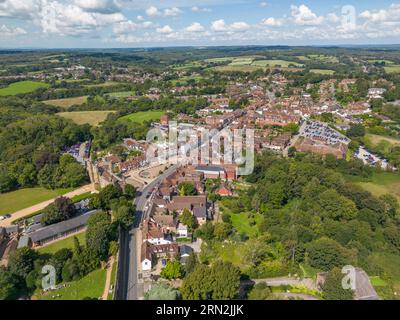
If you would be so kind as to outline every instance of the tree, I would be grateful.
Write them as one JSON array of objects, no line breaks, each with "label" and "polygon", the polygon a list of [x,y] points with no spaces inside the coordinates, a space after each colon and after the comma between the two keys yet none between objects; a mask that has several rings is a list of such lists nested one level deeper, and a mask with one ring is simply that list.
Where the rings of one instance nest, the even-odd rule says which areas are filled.
[{"label": "tree", "polygon": [[187,182],[183,182],[178,185],[178,188],[180,196],[186,196],[197,195],[197,191],[193,183]]},{"label": "tree", "polygon": [[201,239],[209,241],[212,240],[214,237],[214,225],[210,222],[209,221],[204,224],[198,229],[197,229],[195,233],[196,237],[203,238]]},{"label": "tree", "polygon": [[185,208],[183,211],[183,212],[179,218],[179,219],[183,224],[187,226],[190,231],[192,231],[196,229],[198,225],[197,223],[197,219],[194,216],[189,210]]},{"label": "tree", "polygon": [[322,193],[317,200],[317,203],[321,206],[322,210],[322,216],[337,220],[345,219],[346,220],[350,220],[357,216],[357,208],[353,201],[343,196],[339,195],[336,190],[331,189]]},{"label": "tree", "polygon": [[18,290],[16,278],[10,273],[12,272],[7,271],[4,267],[0,266],[0,300],[7,300],[14,299],[16,298],[18,294]]},{"label": "tree", "polygon": [[224,240],[229,237],[229,236],[232,232],[232,227],[230,224],[222,222],[223,223],[216,223],[214,227],[214,236],[216,239],[221,241]]},{"label": "tree", "polygon": [[113,199],[117,199],[120,198],[123,194],[122,190],[119,185],[108,185],[99,192],[99,197],[101,208],[106,209],[110,209],[111,202]]},{"label": "tree", "polygon": [[293,158],[295,155],[297,151],[295,147],[293,146],[292,146],[288,148],[288,156],[289,158]]},{"label": "tree", "polygon": [[178,290],[164,283],[159,283],[161,284],[156,284],[152,286],[150,290],[145,293],[145,300],[177,300],[180,298],[180,294]]},{"label": "tree", "polygon": [[229,262],[224,262],[218,261],[210,267],[203,265],[199,265],[185,278],[184,278],[181,290],[183,298],[189,300],[206,300],[210,299],[217,300],[222,300],[233,299],[238,295],[240,284],[240,270]]},{"label": "tree", "polygon": [[132,200],[133,199],[134,199],[136,195],[136,191],[137,191],[135,187],[129,184],[127,184],[126,186],[125,184],[124,194],[127,198]]},{"label": "tree", "polygon": [[187,259],[186,260],[184,268],[185,270],[185,274],[187,275],[192,272],[193,272],[195,268],[198,264],[198,261],[197,256],[192,250],[189,255]]},{"label": "tree", "polygon": [[57,280],[60,281],[62,280],[62,271],[67,261],[72,258],[73,254],[71,250],[67,248],[63,248],[54,253],[54,254],[51,258],[49,264],[50,262],[50,265],[54,266],[56,270]]},{"label": "tree", "polygon": [[76,214],[76,210],[74,205],[70,199],[65,197],[59,197],[53,203],[46,207],[43,211],[43,215],[41,221],[42,224],[48,225],[60,222],[72,218]]},{"label": "tree", "polygon": [[325,281],[322,288],[323,298],[327,300],[353,300],[354,292],[350,289],[344,289],[342,285],[342,280],[345,276],[339,268],[333,268],[327,275]]},{"label": "tree", "polygon": [[86,241],[87,249],[99,257],[104,261],[106,261],[108,256],[109,250],[109,243],[111,239],[111,219],[110,215],[105,212],[98,212],[89,217],[87,222]]},{"label": "tree", "polygon": [[124,205],[117,207],[113,212],[113,216],[116,223],[118,223],[121,227],[126,228],[130,227],[134,222],[134,218],[135,208],[131,206],[129,207],[125,205]]},{"label": "tree", "polygon": [[312,267],[326,271],[330,270],[334,267],[339,266],[343,266],[349,263],[350,258],[348,252],[336,241],[326,237],[318,239],[312,242],[307,245],[307,250],[308,258],[309,262]]},{"label": "tree", "polygon": [[11,273],[24,279],[34,268],[34,262],[38,257],[38,253],[35,251],[27,247],[25,247],[16,250],[10,253],[9,260],[9,264],[8,266]]},{"label": "tree", "polygon": [[161,271],[161,272],[160,276],[166,279],[170,279],[169,280],[173,279],[177,279],[182,278],[183,274],[183,270],[179,260],[176,259],[172,261],[170,260],[169,260],[166,265]]},{"label": "tree", "polygon": [[364,136],[366,132],[365,131],[365,127],[361,124],[353,124],[349,129],[347,132],[347,136],[350,138],[355,138],[362,137]]}]

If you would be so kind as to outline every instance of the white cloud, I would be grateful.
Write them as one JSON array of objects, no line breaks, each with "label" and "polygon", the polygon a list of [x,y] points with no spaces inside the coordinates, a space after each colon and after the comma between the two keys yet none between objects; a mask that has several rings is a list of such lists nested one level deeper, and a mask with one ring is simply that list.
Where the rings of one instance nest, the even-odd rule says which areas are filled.
[{"label": "white cloud", "polygon": [[146,11],[146,13],[148,16],[152,16],[152,17],[156,16],[160,16],[162,14],[161,11],[159,11],[157,7],[153,6],[149,7]]},{"label": "white cloud", "polygon": [[173,29],[168,25],[163,26],[165,27],[156,28],[156,32],[158,33],[165,34],[169,34],[173,32]]},{"label": "white cloud", "polygon": [[79,7],[88,11],[107,13],[119,12],[121,10],[121,6],[119,2],[115,0],[74,0],[74,4]]},{"label": "white cloud", "polygon": [[222,19],[214,21],[213,21],[211,25],[211,29],[218,32],[221,31],[226,31],[227,29],[227,27],[224,20]]},{"label": "white cloud", "polygon": [[133,35],[129,35],[121,34],[123,35],[119,35],[115,40],[120,43],[128,44],[131,43],[139,43],[143,42],[143,39],[140,37],[138,37]]},{"label": "white cloud", "polygon": [[227,25],[223,19],[213,21],[211,25],[211,29],[217,32],[225,32],[223,31],[230,32],[238,32],[247,30],[251,27],[245,22],[235,22],[229,25]]},{"label": "white cloud", "polygon": [[4,24],[0,26],[0,38],[4,38],[13,37],[25,34],[27,33],[23,28],[17,27],[16,28],[8,27]]},{"label": "white cloud", "polygon": [[263,25],[268,26],[274,27],[278,27],[283,25],[283,21],[280,19],[276,19],[273,17],[269,17],[271,18],[264,19],[262,22]]},{"label": "white cloud", "polygon": [[152,6],[146,10],[146,14],[149,16],[154,17],[158,16],[169,17],[174,17],[180,15],[182,12],[183,11],[176,7],[168,8],[167,8],[162,11],[157,8],[158,7]]},{"label": "white cloud", "polygon": [[194,6],[191,8],[192,12],[210,12],[213,11],[209,8],[201,8],[197,6]]},{"label": "white cloud", "polygon": [[140,15],[138,15],[137,18],[138,21],[143,21],[144,19],[144,17]]},{"label": "white cloud", "polygon": [[177,16],[183,12],[179,9],[180,8],[175,7],[171,8],[168,8],[164,10],[164,16],[169,17],[173,16]]},{"label": "white cloud", "polygon": [[262,7],[267,7],[268,5],[268,3],[264,1],[265,2],[261,2],[260,5]]},{"label": "white cloud", "polygon": [[185,29],[186,31],[191,32],[200,32],[204,31],[204,27],[199,23],[197,22],[195,22],[193,23]]},{"label": "white cloud", "polygon": [[293,18],[294,23],[298,25],[310,26],[315,25],[320,25],[324,21],[324,17],[320,16],[318,16],[307,7],[307,6],[303,4],[299,6],[292,5],[291,8],[291,14]]},{"label": "white cloud", "polygon": [[123,21],[116,23],[113,27],[113,28],[114,33],[120,33],[118,34],[124,33],[128,33],[136,31],[138,28],[138,24],[135,23],[130,20],[126,20],[128,21]]},{"label": "white cloud", "polygon": [[381,23],[400,22],[400,4],[392,4],[388,9],[372,10],[374,11],[367,10],[365,11],[360,14],[360,18],[366,19],[367,21],[375,23]]},{"label": "white cloud", "polygon": [[229,26],[231,30],[236,31],[242,31],[247,30],[251,27],[245,22],[236,22],[234,23]]}]

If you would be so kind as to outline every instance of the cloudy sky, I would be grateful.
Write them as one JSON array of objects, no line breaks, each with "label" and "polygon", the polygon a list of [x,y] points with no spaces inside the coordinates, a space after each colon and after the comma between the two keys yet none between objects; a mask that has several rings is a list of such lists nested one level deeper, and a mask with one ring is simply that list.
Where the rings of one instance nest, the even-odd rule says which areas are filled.
[{"label": "cloudy sky", "polygon": [[319,1],[271,0],[261,1],[255,0],[88,0],[0,0],[0,48],[98,48],[200,45],[238,45],[243,44],[286,45],[369,44],[400,44],[400,2],[382,0],[378,1],[330,0]]}]

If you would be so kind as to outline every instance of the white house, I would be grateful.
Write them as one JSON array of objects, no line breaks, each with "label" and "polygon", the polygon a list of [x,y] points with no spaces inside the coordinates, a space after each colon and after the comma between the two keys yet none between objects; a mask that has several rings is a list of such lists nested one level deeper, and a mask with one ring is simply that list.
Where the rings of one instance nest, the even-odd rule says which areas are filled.
[{"label": "white house", "polygon": [[181,223],[178,224],[180,225],[178,225],[176,234],[178,238],[187,238],[188,236],[188,230],[187,226]]}]

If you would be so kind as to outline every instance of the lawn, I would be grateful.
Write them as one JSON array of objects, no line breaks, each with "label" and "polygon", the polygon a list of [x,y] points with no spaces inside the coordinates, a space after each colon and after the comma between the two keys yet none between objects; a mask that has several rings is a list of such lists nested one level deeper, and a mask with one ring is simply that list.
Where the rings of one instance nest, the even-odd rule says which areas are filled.
[{"label": "lawn", "polygon": [[6,96],[19,94],[32,92],[38,89],[39,88],[48,88],[49,86],[50,85],[42,82],[28,81],[21,81],[19,82],[11,83],[8,87],[0,89],[0,96]]},{"label": "lawn", "polygon": [[56,114],[60,116],[71,120],[77,124],[81,125],[84,124],[89,124],[92,126],[97,126],[107,118],[108,114],[115,112],[116,111],[77,111],[75,112],[64,112],[58,113]]},{"label": "lawn", "polygon": [[160,120],[160,117],[165,114],[165,111],[157,110],[152,110],[150,111],[143,111],[134,113],[121,117],[120,120],[128,120],[134,122],[142,123],[145,121],[149,121]]},{"label": "lawn", "polygon": [[28,188],[1,194],[0,195],[0,216],[8,213],[12,213],[17,211],[51,199],[69,192],[74,189],[62,189],[50,190],[40,187],[35,188]]},{"label": "lawn", "polygon": [[400,65],[392,65],[388,66],[385,66],[384,69],[386,73],[391,74],[396,73],[400,73]]},{"label": "lawn", "polygon": [[310,69],[310,72],[318,74],[328,75],[332,75],[336,72],[334,70],[324,69]]},{"label": "lawn", "polygon": [[[230,215],[233,227],[240,233],[243,233],[250,237],[250,238],[259,236],[258,235],[258,226],[262,220],[262,215],[258,213],[254,214],[254,219],[250,218],[250,213],[242,213],[238,214],[232,213]],[[251,221],[253,220],[255,224],[253,225],[252,226]]]},{"label": "lawn", "polygon": [[[97,299],[101,297],[104,290],[105,283],[106,277],[106,270],[100,269],[90,273],[86,276],[78,281],[70,282],[66,288],[59,289],[42,296],[38,296],[38,299],[47,300],[81,300],[87,298]],[[52,296],[60,294],[61,296],[53,299]]]},{"label": "lawn", "polygon": [[390,193],[397,197],[400,202],[400,174],[396,173],[384,172],[379,173],[373,173],[372,178],[366,181],[361,180],[357,178],[348,177],[349,180],[360,186],[366,190],[372,193],[373,195],[378,197],[384,194]]},{"label": "lawn", "polygon": [[85,238],[86,232],[82,232],[80,233],[72,236],[59,241],[55,242],[44,247],[38,249],[38,252],[42,254],[53,254],[59,250],[64,248],[73,249],[74,247],[74,237],[76,236],[81,244],[85,244]]},{"label": "lawn", "polygon": [[74,105],[80,105],[86,102],[87,100],[87,96],[82,96],[80,97],[76,97],[63,99],[59,99],[43,101],[45,103],[49,105],[51,105],[64,108],[68,108]]},{"label": "lawn", "polygon": [[116,85],[121,84],[121,83],[113,81],[107,81],[107,82],[96,84],[92,84],[86,85],[84,86],[90,88],[97,87],[107,87]]}]

